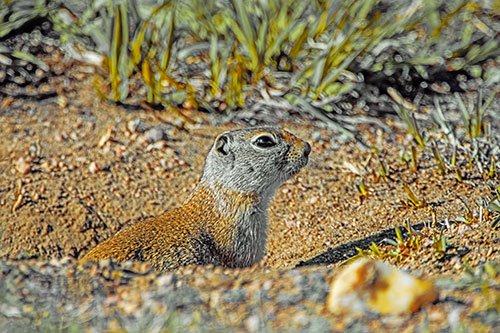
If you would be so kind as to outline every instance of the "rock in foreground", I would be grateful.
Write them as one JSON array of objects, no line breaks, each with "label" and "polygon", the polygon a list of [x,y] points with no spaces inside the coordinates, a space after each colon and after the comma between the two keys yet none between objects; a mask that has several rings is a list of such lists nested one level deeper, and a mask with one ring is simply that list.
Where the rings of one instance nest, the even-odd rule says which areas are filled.
[{"label": "rock in foreground", "polygon": [[342,313],[347,312],[363,314],[371,310],[383,314],[394,314],[410,312],[414,312],[424,305],[432,302],[437,298],[438,294],[432,283],[416,278],[409,274],[381,262],[365,259],[361,259],[351,264],[342,271],[332,283],[330,293],[327,299],[327,308],[334,313]]}]

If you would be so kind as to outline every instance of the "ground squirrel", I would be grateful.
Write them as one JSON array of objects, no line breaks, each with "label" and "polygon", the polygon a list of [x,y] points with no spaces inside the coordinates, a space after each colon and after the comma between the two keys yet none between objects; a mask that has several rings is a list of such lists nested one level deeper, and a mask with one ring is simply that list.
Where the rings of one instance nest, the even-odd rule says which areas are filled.
[{"label": "ground squirrel", "polygon": [[271,127],[252,127],[225,132],[219,135],[216,139],[206,158],[201,179],[184,205],[156,217],[145,220],[122,231],[97,246],[86,255],[83,260],[98,260],[111,258],[121,262],[128,260],[148,261],[158,270],[169,270],[189,264],[211,264],[229,267],[243,267],[250,266],[262,259],[265,253],[268,225],[267,209],[275,192],[282,183],[300,171],[307,163],[311,148],[309,144],[284,130]]}]

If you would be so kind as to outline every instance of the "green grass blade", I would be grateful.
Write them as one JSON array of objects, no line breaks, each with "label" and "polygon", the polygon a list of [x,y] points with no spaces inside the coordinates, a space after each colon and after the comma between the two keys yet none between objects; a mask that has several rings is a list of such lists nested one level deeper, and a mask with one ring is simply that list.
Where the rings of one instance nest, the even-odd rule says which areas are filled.
[{"label": "green grass blade", "polygon": [[128,79],[132,71],[134,66],[133,62],[129,58],[129,47],[128,10],[127,1],[125,0],[120,5],[121,10],[120,13],[121,26],[120,30],[121,34],[121,41],[119,50],[118,69],[119,80],[118,95],[119,100],[124,100],[128,95]]},{"label": "green grass blade", "polygon": [[171,59],[173,50],[174,37],[175,23],[175,15],[173,9],[170,15],[170,21],[169,32],[167,40],[167,44],[165,49],[165,53],[162,60],[161,65],[162,70],[167,70],[170,64]]},{"label": "green grass blade", "polygon": [[302,21],[299,29],[303,29],[300,31],[302,31],[299,36],[295,41],[289,53],[290,58],[292,59],[296,59],[299,53],[303,50],[304,50],[304,45],[307,40],[308,37],[310,32],[308,26],[303,22]]},{"label": "green grass blade", "polygon": [[119,68],[118,66],[121,47],[121,11],[120,6],[116,6],[116,13],[114,18],[113,33],[111,44],[109,69],[110,71],[110,79],[112,90],[112,98],[115,102],[119,100],[119,90],[118,92],[119,84]]},{"label": "green grass blade", "polygon": [[411,204],[416,207],[423,207],[425,206],[425,202],[418,199],[415,195],[405,183],[403,183],[403,187],[405,191],[406,192]]},{"label": "green grass blade", "polygon": [[242,0],[234,0],[234,4],[239,20],[239,24],[233,20],[234,21],[233,25],[234,31],[241,43],[246,46],[251,60],[251,64],[250,68],[253,70],[256,70],[259,64],[259,58],[257,50],[256,42],[256,38],[253,26],[250,23],[248,13]]},{"label": "green grass blade", "polygon": [[42,60],[31,54],[22,51],[14,50],[11,54],[12,56],[22,60],[24,60],[32,63],[35,64],[43,70],[45,71],[49,71],[49,69],[48,65],[43,62]]}]

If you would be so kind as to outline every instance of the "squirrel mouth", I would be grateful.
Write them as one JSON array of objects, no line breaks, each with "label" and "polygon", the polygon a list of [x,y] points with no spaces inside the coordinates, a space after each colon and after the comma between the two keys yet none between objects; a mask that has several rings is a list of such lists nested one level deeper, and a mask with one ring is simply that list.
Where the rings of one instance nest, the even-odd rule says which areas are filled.
[{"label": "squirrel mouth", "polygon": [[308,161],[308,157],[306,156],[302,156],[299,160],[295,161],[296,162],[290,165],[289,164],[288,173],[288,177],[291,177],[299,173],[301,169],[307,165]]}]

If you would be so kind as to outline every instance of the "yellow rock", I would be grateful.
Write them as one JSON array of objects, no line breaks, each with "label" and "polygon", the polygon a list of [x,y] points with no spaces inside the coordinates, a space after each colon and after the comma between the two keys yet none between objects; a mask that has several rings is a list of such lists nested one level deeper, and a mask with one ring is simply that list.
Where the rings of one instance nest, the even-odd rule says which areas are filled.
[{"label": "yellow rock", "polygon": [[327,307],[331,312],[338,313],[352,312],[353,313],[362,314],[369,310],[375,311],[382,314],[394,314],[417,311],[421,306],[434,301],[439,295],[431,282],[422,280],[384,263],[367,259],[360,259],[346,267],[335,279],[332,283],[330,293],[327,299]]}]

